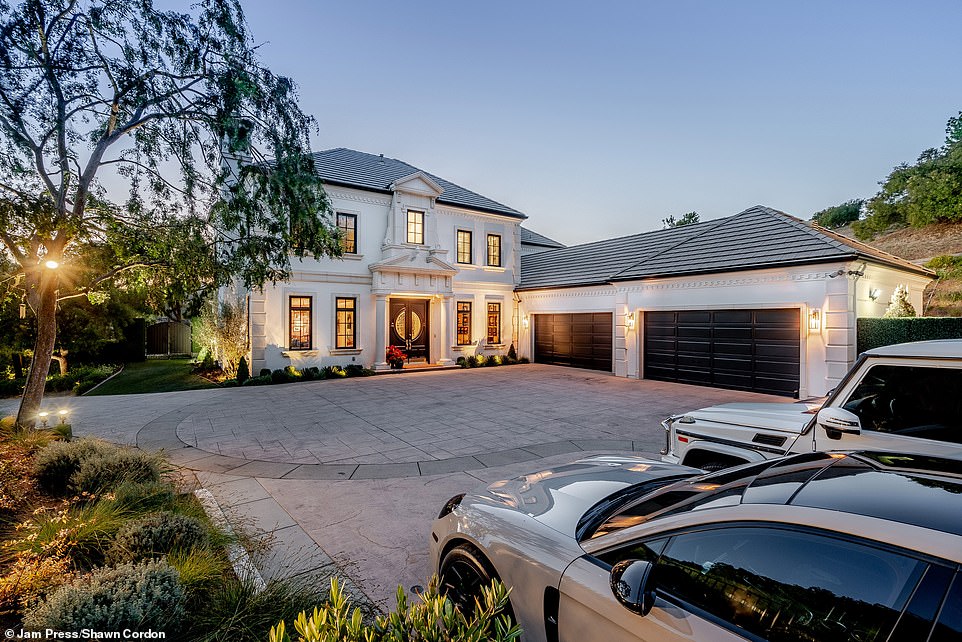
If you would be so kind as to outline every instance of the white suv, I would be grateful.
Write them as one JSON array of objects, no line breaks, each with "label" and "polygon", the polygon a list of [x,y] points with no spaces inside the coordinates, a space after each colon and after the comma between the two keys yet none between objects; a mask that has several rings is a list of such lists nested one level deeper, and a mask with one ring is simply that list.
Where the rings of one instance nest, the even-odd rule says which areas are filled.
[{"label": "white suv", "polygon": [[662,423],[666,431],[666,446],[662,451],[663,461],[712,470],[796,452],[842,450],[900,451],[962,459],[962,340],[940,340],[893,345],[870,350],[862,355],[839,385],[829,395],[823,404],[736,403],[720,405],[670,417]]}]

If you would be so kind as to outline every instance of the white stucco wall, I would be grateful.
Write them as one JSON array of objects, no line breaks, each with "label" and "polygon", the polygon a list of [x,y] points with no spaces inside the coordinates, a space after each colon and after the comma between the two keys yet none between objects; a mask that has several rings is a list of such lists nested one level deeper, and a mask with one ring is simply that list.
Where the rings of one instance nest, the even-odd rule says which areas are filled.
[{"label": "white stucco wall", "polygon": [[[388,331],[376,325],[376,294],[382,294],[389,305],[391,297],[429,299],[431,362],[476,352],[486,332],[486,302],[502,302],[502,332],[505,347],[512,338],[513,292],[520,267],[520,219],[437,204],[431,196],[412,192],[383,194],[342,187],[327,188],[334,211],[357,215],[357,254],[334,258],[293,260],[291,279],[251,293],[251,343],[252,373],[257,374],[260,369],[357,364],[370,367],[385,358],[377,348],[379,333]],[[289,350],[289,300],[290,296],[307,296],[312,298],[312,350]],[[335,349],[335,298],[350,297],[357,298],[355,349]],[[474,346],[456,347],[456,331],[453,317],[457,301],[472,301]],[[408,246],[402,221],[408,207],[425,211],[424,246]],[[468,229],[474,233],[474,253],[472,265],[456,264],[456,229]],[[486,238],[489,233],[502,236],[502,267],[486,267]],[[388,259],[401,260],[399,265],[381,270],[376,284],[371,265]],[[446,269],[430,262],[431,256],[457,269],[452,277],[430,271]],[[488,353],[505,352],[501,345],[487,348]]]}]

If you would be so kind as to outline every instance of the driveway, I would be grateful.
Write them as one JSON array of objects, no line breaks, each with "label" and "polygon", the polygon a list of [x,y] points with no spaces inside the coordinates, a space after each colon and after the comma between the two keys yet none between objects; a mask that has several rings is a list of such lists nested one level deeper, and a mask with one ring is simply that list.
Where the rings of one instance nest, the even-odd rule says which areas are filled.
[{"label": "driveway", "polygon": [[[174,462],[196,472],[198,479],[236,519],[270,532],[293,549],[300,542],[314,543],[377,604],[391,607],[397,586],[424,584],[427,571],[427,540],[430,524],[446,498],[480,484],[599,452],[657,453],[664,440],[659,421],[673,412],[733,401],[790,401],[779,397],[660,382],[623,379],[596,372],[533,364],[522,366],[417,373],[272,386],[128,396],[52,399],[48,405],[53,411],[69,404],[75,432],[166,451]],[[0,412],[12,413],[14,402],[0,402]],[[301,562],[292,558],[284,563],[295,567]]]}]

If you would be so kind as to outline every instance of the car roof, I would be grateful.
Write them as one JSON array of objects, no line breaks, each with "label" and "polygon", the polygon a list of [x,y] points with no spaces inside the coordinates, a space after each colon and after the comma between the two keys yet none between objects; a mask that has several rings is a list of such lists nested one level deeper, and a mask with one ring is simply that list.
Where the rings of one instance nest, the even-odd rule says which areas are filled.
[{"label": "car roof", "polygon": [[909,357],[928,358],[962,358],[962,339],[946,339],[944,340],[937,340],[913,342],[879,347],[868,350],[863,354],[875,356]]}]

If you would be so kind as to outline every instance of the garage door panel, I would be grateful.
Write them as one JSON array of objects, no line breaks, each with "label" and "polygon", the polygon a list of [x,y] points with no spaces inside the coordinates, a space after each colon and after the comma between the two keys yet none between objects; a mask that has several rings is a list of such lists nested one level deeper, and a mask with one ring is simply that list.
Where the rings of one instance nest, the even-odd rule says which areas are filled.
[{"label": "garage door panel", "polygon": [[726,310],[655,312],[645,314],[644,374],[646,378],[787,395],[797,394],[799,382],[800,346],[800,319],[798,309],[747,310]]},{"label": "garage door panel", "polygon": [[[610,372],[612,368],[613,315],[609,313],[573,313],[571,314],[536,314],[534,323],[535,329],[535,361],[538,362],[601,370]],[[673,339],[666,341],[666,350],[673,350]]]}]

